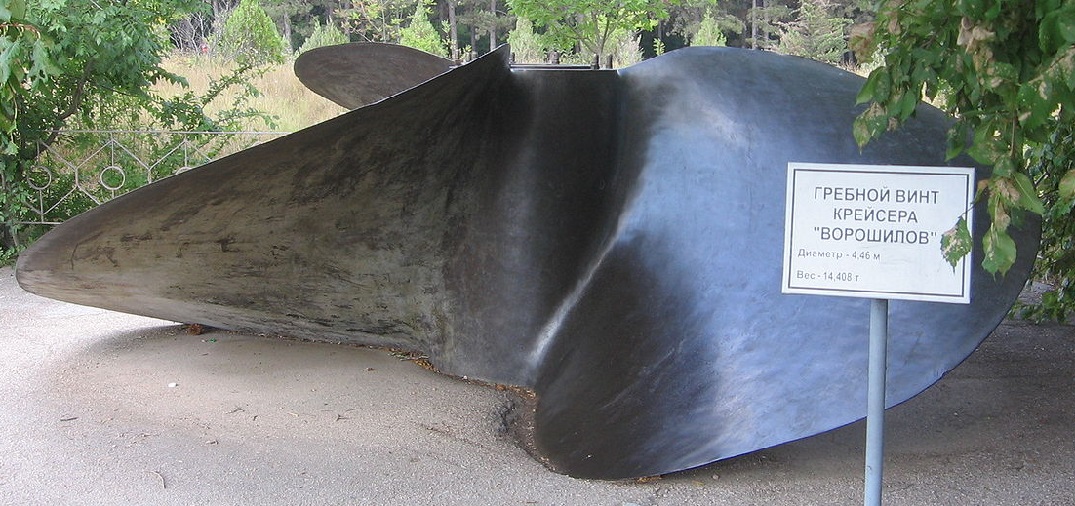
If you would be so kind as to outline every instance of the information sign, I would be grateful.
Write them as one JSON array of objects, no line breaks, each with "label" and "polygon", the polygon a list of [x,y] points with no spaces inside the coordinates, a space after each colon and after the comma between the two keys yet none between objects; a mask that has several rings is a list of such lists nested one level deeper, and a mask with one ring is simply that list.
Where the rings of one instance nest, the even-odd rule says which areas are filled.
[{"label": "information sign", "polygon": [[786,213],[782,292],[791,293],[961,303],[970,303],[971,258],[965,256],[954,268],[942,256],[940,242],[943,234],[965,215],[969,229],[973,230],[971,207],[975,188],[974,170],[970,168],[891,166],[789,163],[787,177]]}]

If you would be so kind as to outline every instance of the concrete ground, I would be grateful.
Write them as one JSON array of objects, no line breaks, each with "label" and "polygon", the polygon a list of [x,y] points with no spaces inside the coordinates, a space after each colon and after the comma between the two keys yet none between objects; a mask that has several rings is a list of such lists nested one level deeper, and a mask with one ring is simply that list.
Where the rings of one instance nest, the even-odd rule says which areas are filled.
[{"label": "concrete ground", "polygon": [[[579,480],[549,472],[520,448],[502,426],[509,394],[433,373],[383,351],[216,331],[192,336],[176,324],[51,301],[20,291],[11,268],[2,268],[0,280],[0,504],[214,504],[647,505],[821,505],[862,504],[863,423],[689,471],[646,480],[609,482]],[[1075,505],[1075,327],[1007,322],[970,359],[922,395],[888,412],[884,500],[886,505]]]}]

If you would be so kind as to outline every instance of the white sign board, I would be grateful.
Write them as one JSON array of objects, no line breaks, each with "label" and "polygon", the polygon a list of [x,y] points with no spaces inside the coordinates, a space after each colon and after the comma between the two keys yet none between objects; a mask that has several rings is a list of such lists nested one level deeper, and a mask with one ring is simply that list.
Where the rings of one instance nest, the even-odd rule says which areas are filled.
[{"label": "white sign board", "polygon": [[969,168],[888,166],[788,163],[782,292],[789,293],[961,303],[970,303],[971,258],[968,254],[953,268],[942,256],[940,243],[942,235],[965,213],[969,229],[973,230],[971,207],[975,188],[974,170]]}]

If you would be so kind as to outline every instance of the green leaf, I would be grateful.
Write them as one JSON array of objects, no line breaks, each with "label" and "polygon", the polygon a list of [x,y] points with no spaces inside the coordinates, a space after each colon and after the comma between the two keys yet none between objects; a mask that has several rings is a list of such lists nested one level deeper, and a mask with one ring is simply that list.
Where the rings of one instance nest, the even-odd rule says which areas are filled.
[{"label": "green leaf", "polygon": [[868,144],[872,137],[866,120],[861,116],[855,119],[853,123],[853,133],[856,143],[860,150],[864,148]]},{"label": "green leaf", "polygon": [[875,99],[877,83],[882,77],[883,71],[879,68],[871,72],[859,92],[856,98],[856,105],[858,105],[869,102]]},{"label": "green leaf", "polygon": [[983,251],[984,257],[981,265],[988,272],[992,274],[1005,274],[1015,262],[1016,250],[1015,243],[1006,230],[999,230],[992,224],[983,239]]},{"label": "green leaf", "polygon": [[1056,28],[1058,35],[1064,39],[1068,44],[1075,43],[1075,5],[1069,3],[1065,8],[1057,12]]},{"label": "green leaf", "polygon": [[1063,82],[1067,85],[1068,89],[1075,91],[1075,43],[1061,55],[1058,55],[1056,59],[1056,64],[1062,71],[1062,75],[1067,75]]},{"label": "green leaf", "polygon": [[1059,20],[1059,11],[1054,11],[1046,14],[1041,20],[1038,29],[1038,45],[1042,52],[1046,54],[1052,54],[1059,46],[1063,38],[1060,33]]},{"label": "green leaf", "polygon": [[1020,194],[1019,203],[1021,207],[1037,214],[1043,214],[1045,210],[1044,205],[1033,184],[1027,175],[1019,172],[1012,175]]},{"label": "green leaf", "polygon": [[39,39],[34,42],[32,53],[32,59],[33,63],[30,72],[32,78],[43,78],[47,75],[58,75],[61,71],[53,61],[49,50],[49,46],[45,40]]},{"label": "green leaf", "polygon": [[1059,9],[1063,0],[1040,0],[1035,3],[1035,14],[1038,18],[1042,18],[1044,14],[1054,11]]},{"label": "green leaf", "polygon": [[884,109],[875,102],[865,111],[856,118],[853,124],[853,135],[860,149],[864,148],[870,140],[884,132],[887,124],[889,116],[885,114]]},{"label": "green leaf", "polygon": [[1069,200],[1075,200],[1075,169],[1072,169],[1063,175],[1059,183],[1058,190],[1059,188],[1059,194],[1062,199]]},{"label": "green leaf", "polygon": [[948,132],[947,138],[946,161],[951,160],[963,153],[966,149],[968,137],[969,137],[967,124],[963,123],[956,123]]},{"label": "green leaf", "polygon": [[16,56],[20,47],[19,43],[13,43],[5,47],[4,40],[0,39],[0,86],[6,86],[11,78],[15,66],[11,64],[13,60],[17,61]]},{"label": "green leaf", "polygon": [[987,202],[987,210],[992,220],[992,227],[999,230],[1006,230],[1011,221],[1011,217],[1007,210],[1006,200],[1001,191],[991,190]]},{"label": "green leaf", "polygon": [[941,242],[941,247],[942,253],[946,261],[955,269],[959,262],[973,250],[973,239],[969,231],[965,217],[960,217],[956,224],[942,235]]},{"label": "green leaf", "polygon": [[991,21],[997,19],[1001,11],[1002,6],[1002,2],[994,1],[990,9],[985,12],[984,18]]},{"label": "green leaf", "polygon": [[26,4],[25,0],[8,0],[7,5],[0,4],[0,22],[7,22],[13,20],[24,20],[26,17]]},{"label": "green leaf", "polygon": [[883,67],[878,70],[883,70],[876,84],[874,92],[874,100],[877,102],[882,102],[886,101],[891,97],[893,85],[893,80],[892,76],[889,72],[887,67]]},{"label": "green leaf", "polygon": [[1000,140],[993,136],[994,128],[991,124],[984,124],[979,126],[975,131],[973,144],[967,150],[967,154],[980,163],[994,165],[994,174],[1005,176],[1010,172],[1010,167],[1000,166],[1002,162],[1004,150]]},{"label": "green leaf", "polygon": [[[1007,84],[1018,82],[1019,77],[1019,73],[1015,66],[1006,62],[994,61],[988,72],[988,83],[994,88],[998,88]],[[999,92],[1004,90],[994,90],[994,92]]]},{"label": "green leaf", "polygon": [[1024,128],[1030,129],[1041,125],[1052,118],[1052,111],[1056,108],[1056,104],[1049,100],[1045,90],[1049,89],[1048,83],[1038,79],[1020,84],[1017,98],[1020,112],[1019,121]]},{"label": "green leaf", "polygon": [[958,8],[960,13],[966,16],[976,19],[981,17],[985,10],[983,0],[960,0],[958,3]]},{"label": "green leaf", "polygon": [[918,97],[912,93],[908,92],[903,94],[898,103],[899,110],[898,113],[898,117],[902,120],[906,120],[914,113],[916,105],[918,104]]},{"label": "green leaf", "polygon": [[993,175],[999,178],[1005,178],[1011,175],[1015,172],[1016,168],[1015,162],[1009,157],[1003,156],[996,160],[993,169]]}]

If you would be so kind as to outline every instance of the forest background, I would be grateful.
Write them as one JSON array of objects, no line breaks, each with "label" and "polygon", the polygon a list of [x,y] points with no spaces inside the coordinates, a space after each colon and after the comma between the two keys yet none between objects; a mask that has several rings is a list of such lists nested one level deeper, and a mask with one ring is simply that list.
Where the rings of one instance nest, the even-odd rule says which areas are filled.
[{"label": "forest background", "polygon": [[[685,45],[732,45],[785,52],[837,64],[852,65],[847,26],[872,16],[864,0],[805,0],[791,5],[765,0],[451,0],[33,0],[0,0],[0,206],[0,262],[9,263],[18,252],[48,228],[32,221],[60,222],[120,193],[169,174],[162,170],[139,177],[110,168],[99,174],[65,175],[48,169],[55,159],[79,159],[79,152],[97,150],[95,133],[121,131],[164,132],[295,131],[344,111],[302,88],[289,69],[296,56],[315,47],[352,42],[380,42],[406,45],[463,63],[510,41],[514,60],[519,63],[560,62],[625,66]],[[123,148],[151,161],[174,147],[143,134],[143,148]],[[222,144],[220,136],[187,137],[185,141]],[[33,221],[26,216],[34,200],[44,212]],[[220,154],[235,147],[215,146],[207,149]]]},{"label": "forest background", "polygon": [[[24,224],[29,202],[33,200],[37,159],[60,142],[62,130],[93,131],[118,129],[207,132],[279,127],[280,118],[257,103],[265,78],[307,49],[346,42],[395,42],[463,62],[510,42],[516,63],[556,61],[620,67],[688,45],[725,45],[801,56],[848,68],[869,76],[858,98],[864,109],[852,133],[862,146],[913,116],[916,104],[923,99],[949,112],[956,120],[948,139],[950,158],[964,152],[995,170],[979,187],[978,201],[993,218],[976,259],[992,275],[1003,276],[1019,254],[1007,231],[1009,226],[1026,226],[1035,214],[1043,218],[1043,246],[1037,257],[1037,279],[1051,284],[1041,303],[1027,310],[1029,316],[1062,319],[1075,307],[1075,146],[1072,129],[1075,106],[1075,0],[686,0],[0,0],[0,261],[9,261],[43,229]],[[962,219],[946,234],[942,252],[952,261],[967,255],[974,244]],[[95,204],[89,200],[56,210],[67,217]],[[329,107],[312,115],[317,115],[338,113]],[[284,128],[302,128],[301,119]]]},{"label": "forest background", "polygon": [[[847,50],[848,27],[871,20],[874,13],[871,0],[619,0],[613,1],[573,0],[260,0],[260,6],[273,22],[286,50],[297,51],[322,43],[324,36],[336,41],[401,43],[462,62],[511,41],[517,63],[547,62],[551,50],[561,54],[568,61],[591,63],[597,55],[604,66],[611,55],[615,66],[625,66],[644,58],[689,45],[724,45],[774,50],[834,63],[854,59]],[[221,39],[228,16],[241,6],[240,0],[204,0],[210,7],[176,22],[171,28],[174,43],[181,50],[227,50]]]}]

